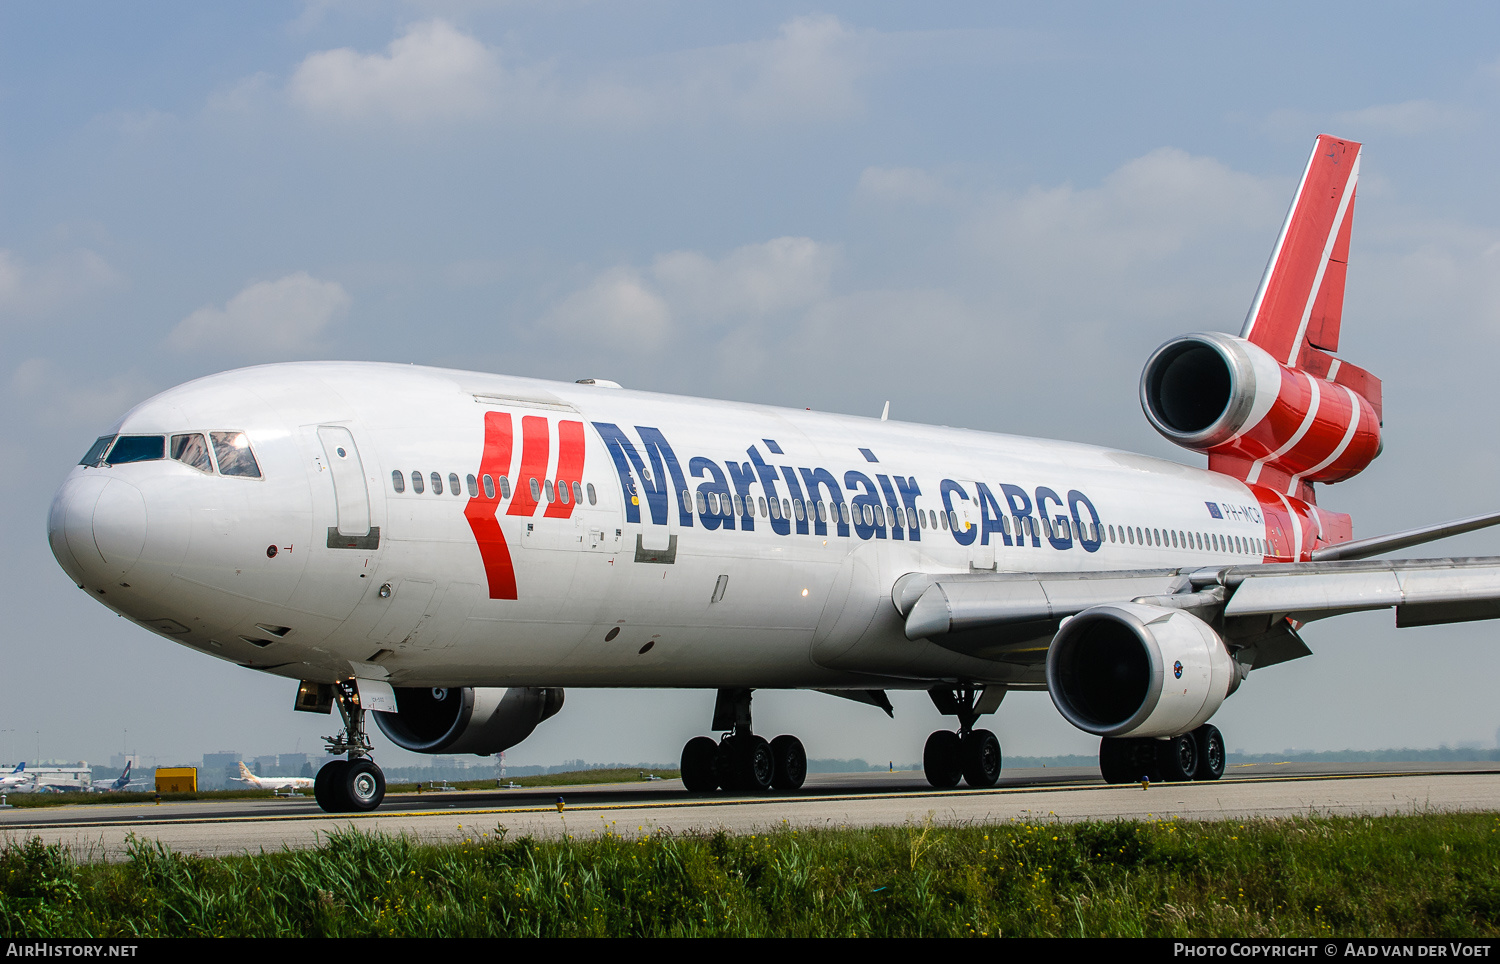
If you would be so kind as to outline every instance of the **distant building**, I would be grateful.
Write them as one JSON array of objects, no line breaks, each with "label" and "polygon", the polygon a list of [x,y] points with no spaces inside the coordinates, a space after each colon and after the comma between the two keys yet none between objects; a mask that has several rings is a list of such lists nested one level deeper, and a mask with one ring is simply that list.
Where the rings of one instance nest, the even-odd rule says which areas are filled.
[{"label": "distant building", "polygon": [[231,778],[238,777],[238,766],[243,756],[237,751],[222,750],[215,753],[204,754],[202,768],[200,772],[200,785],[219,787],[226,786]]},{"label": "distant building", "polygon": [[142,767],[141,758],[139,754],[116,754],[111,756],[110,761],[111,768],[118,770],[122,770],[129,764],[133,769],[140,770]]}]

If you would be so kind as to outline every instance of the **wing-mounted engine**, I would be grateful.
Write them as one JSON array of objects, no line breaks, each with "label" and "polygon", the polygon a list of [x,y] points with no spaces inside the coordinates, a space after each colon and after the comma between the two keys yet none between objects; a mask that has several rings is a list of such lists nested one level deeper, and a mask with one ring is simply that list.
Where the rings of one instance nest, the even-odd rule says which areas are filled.
[{"label": "wing-mounted engine", "polygon": [[1186,611],[1138,603],[1121,603],[1092,607],[1067,620],[1054,639],[1047,655],[1047,687],[1056,707],[1070,723],[1088,732],[1107,737],[1160,737],[1188,733],[1209,719],[1240,681],[1240,672],[1219,636],[1209,625]]},{"label": "wing-mounted engine", "polygon": [[561,688],[395,688],[397,713],[374,712],[375,721],[385,735],[403,749],[425,753],[464,753],[491,755],[516,745],[530,735],[539,723],[554,715],[562,707],[564,694]]},{"label": "wing-mounted engine", "polygon": [[1160,347],[1147,362],[1140,383],[1141,402],[1148,419],[1161,434],[1180,446],[1209,453],[1212,468],[1296,497],[1305,482],[1338,482],[1359,473],[1374,460],[1381,450],[1380,419],[1371,402],[1352,388],[1279,363],[1269,352],[1249,340],[1220,333],[1197,333],[1176,338]]}]

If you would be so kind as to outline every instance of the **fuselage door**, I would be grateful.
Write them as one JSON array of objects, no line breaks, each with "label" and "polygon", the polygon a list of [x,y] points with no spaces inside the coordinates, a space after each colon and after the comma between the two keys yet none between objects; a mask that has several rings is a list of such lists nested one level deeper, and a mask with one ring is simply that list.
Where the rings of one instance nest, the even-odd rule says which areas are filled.
[{"label": "fuselage door", "polygon": [[317,430],[332,476],[337,507],[337,531],[340,536],[356,537],[369,535],[371,526],[369,496],[362,463],[351,432],[346,427],[333,425],[320,425]]}]

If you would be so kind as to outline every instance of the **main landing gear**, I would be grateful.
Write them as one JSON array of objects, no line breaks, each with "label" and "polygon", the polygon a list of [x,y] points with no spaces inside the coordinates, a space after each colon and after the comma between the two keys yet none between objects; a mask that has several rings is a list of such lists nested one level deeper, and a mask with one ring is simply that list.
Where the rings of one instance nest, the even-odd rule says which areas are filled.
[{"label": "main landing gear", "polygon": [[991,731],[972,728],[978,718],[997,709],[1006,691],[1005,686],[981,686],[963,685],[955,688],[937,687],[929,690],[929,695],[941,713],[959,717],[959,732],[937,731],[928,736],[923,755],[924,772],[932,787],[947,789],[957,786],[961,779],[973,788],[987,788],[997,785],[1002,767],[1002,751],[997,737]]},{"label": "main landing gear", "polygon": [[341,681],[332,685],[333,700],[344,722],[344,730],[337,735],[325,737],[327,752],[332,755],[347,753],[349,759],[331,761],[319,770],[314,781],[314,796],[318,804],[325,812],[334,813],[372,811],[382,802],[385,791],[385,779],[382,771],[369,757],[372,748],[364,728],[364,710],[360,705],[357,687],[352,681]]},{"label": "main landing gear", "polygon": [[1180,782],[1194,780],[1218,780],[1225,770],[1225,753],[1222,735],[1216,727],[1206,724],[1189,733],[1165,739],[1143,738],[1102,738],[1098,761],[1106,783],[1117,784],[1147,780],[1153,782]]},{"label": "main landing gear", "polygon": [[692,792],[710,792],[719,788],[734,792],[764,792],[770,790],[797,790],[804,784],[807,770],[806,754],[801,741],[790,735],[779,736],[769,742],[751,731],[751,689],[723,689],[718,691],[712,727],[725,734],[717,743],[709,737],[695,737],[684,746],[681,761],[681,775],[685,788]]}]

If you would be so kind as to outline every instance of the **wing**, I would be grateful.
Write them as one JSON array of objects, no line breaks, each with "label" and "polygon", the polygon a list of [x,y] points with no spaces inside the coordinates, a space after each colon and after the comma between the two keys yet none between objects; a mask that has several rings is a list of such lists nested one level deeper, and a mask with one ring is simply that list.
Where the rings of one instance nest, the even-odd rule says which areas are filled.
[{"label": "wing", "polygon": [[1252,649],[1247,664],[1255,668],[1309,654],[1292,625],[1350,612],[1395,608],[1398,627],[1500,618],[1500,556],[1403,560],[1318,561],[1267,565],[1106,572],[909,574],[895,582],[891,600],[904,618],[907,638],[924,639],[968,655],[1026,662],[1044,662],[1049,642],[1065,619],[1097,606],[1131,601],[1191,613],[1215,628],[1232,650]]}]

